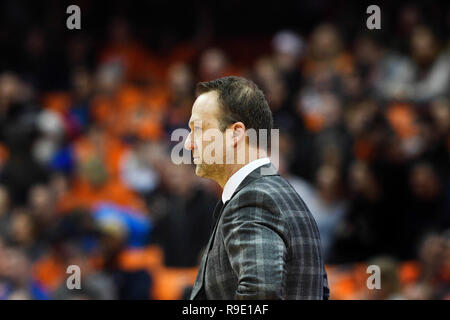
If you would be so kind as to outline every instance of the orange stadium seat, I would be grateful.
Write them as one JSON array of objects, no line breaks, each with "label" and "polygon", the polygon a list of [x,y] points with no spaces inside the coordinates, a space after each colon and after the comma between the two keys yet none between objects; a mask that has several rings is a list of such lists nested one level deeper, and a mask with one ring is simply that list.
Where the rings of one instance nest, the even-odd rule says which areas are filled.
[{"label": "orange stadium seat", "polygon": [[162,267],[162,268],[155,270],[153,274],[154,276],[153,295],[154,299],[161,300],[174,300],[181,299],[182,297],[183,290],[186,286],[193,285],[198,271],[198,267],[188,268],[172,268]]}]

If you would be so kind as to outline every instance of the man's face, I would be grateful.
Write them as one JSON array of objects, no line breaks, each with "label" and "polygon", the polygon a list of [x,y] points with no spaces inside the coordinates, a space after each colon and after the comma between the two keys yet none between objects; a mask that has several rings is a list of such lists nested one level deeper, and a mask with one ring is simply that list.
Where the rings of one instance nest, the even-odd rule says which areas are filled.
[{"label": "man's face", "polygon": [[210,178],[215,180],[223,174],[223,170],[225,155],[225,135],[219,129],[220,105],[219,107],[217,92],[211,91],[199,96],[194,103],[190,120],[189,121],[190,132],[185,142],[185,148],[192,151],[197,176]]}]

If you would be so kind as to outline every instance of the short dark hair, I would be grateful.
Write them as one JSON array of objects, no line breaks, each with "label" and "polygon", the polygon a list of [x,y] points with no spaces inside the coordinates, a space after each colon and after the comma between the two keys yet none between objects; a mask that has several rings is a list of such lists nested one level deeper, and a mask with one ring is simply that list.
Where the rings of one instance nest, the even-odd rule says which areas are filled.
[{"label": "short dark hair", "polygon": [[263,93],[254,82],[244,78],[235,76],[229,76],[210,81],[197,83],[196,96],[212,91],[216,91],[218,95],[218,99],[222,113],[219,122],[219,128],[222,132],[230,125],[236,122],[241,122],[245,125],[246,129],[255,129],[257,133],[257,141],[259,141],[259,129],[267,129],[268,145],[270,145],[270,132],[273,126],[273,120],[272,113]]}]

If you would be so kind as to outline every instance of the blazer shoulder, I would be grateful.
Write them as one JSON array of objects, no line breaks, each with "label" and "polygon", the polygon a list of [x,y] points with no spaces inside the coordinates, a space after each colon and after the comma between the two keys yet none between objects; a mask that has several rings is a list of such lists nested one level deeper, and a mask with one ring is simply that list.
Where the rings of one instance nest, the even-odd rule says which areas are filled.
[{"label": "blazer shoulder", "polygon": [[245,186],[240,190],[235,195],[230,201],[236,200],[240,202],[244,199],[248,199],[253,200],[259,203],[262,203],[277,211],[285,212],[290,211],[294,211],[309,212],[309,210],[301,197],[287,180],[279,175],[272,175],[270,176],[262,176],[254,180]]},{"label": "blazer shoulder", "polygon": [[268,176],[262,176],[254,180],[242,188],[239,192],[257,192],[268,196],[271,198],[276,198],[282,192],[295,192],[295,191],[288,181],[279,175],[272,175]]},{"label": "blazer shoulder", "polygon": [[272,194],[274,193],[270,192],[277,188],[277,185],[274,178],[280,176],[260,176],[249,183],[236,192],[234,196],[230,201],[236,200],[239,198],[251,196],[257,196],[260,198],[267,198],[272,199]]},{"label": "blazer shoulder", "polygon": [[296,195],[295,191],[285,179],[278,175],[272,175],[268,176],[261,176],[255,179],[237,191],[230,200],[230,204],[233,205],[237,204],[241,206],[247,204],[249,204],[267,209],[270,211],[278,211],[279,204],[286,198],[285,194],[294,192]]}]

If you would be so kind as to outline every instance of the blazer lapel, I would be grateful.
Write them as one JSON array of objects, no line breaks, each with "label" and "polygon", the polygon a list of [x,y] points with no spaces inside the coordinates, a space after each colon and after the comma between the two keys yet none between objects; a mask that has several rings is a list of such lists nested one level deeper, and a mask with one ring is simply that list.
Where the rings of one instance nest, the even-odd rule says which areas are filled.
[{"label": "blazer lapel", "polygon": [[215,222],[215,224],[207,245],[203,254],[200,266],[198,275],[191,294],[191,299],[194,300],[202,288],[204,281],[204,276],[206,265],[208,255],[214,240],[217,227],[220,216],[222,212],[228,201],[224,205],[221,200],[219,200],[215,207],[213,215]]}]

